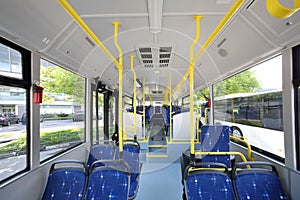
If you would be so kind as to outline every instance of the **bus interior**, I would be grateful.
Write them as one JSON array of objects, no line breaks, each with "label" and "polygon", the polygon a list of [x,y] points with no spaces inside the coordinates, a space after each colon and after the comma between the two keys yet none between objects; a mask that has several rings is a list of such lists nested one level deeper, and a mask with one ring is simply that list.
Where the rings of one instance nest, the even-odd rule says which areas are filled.
[{"label": "bus interior", "polygon": [[298,184],[300,180],[300,128],[299,124],[300,52],[300,0],[211,0],[207,1],[187,0],[91,0],[87,1],[69,0],[1,0],[0,8],[0,199],[18,200],[79,199],[135,200],[169,199],[298,199],[300,195]]}]

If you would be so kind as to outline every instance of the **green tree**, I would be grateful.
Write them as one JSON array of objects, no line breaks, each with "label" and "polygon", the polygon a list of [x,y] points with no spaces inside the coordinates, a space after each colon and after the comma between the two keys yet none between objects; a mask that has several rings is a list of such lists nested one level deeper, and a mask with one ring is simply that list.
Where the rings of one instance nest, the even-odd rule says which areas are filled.
[{"label": "green tree", "polygon": [[[226,79],[214,85],[214,92],[215,97],[220,96],[222,96],[235,93],[247,93],[254,92],[260,89],[260,84],[258,80],[256,78],[252,71],[248,70],[245,71],[240,73],[236,75]],[[206,98],[209,98],[209,90],[210,89],[206,88],[196,93],[198,94],[197,95],[197,99],[200,100],[206,100]]]},{"label": "green tree", "polygon": [[84,78],[81,77],[76,74],[59,67],[55,66],[50,66],[48,67],[41,67],[41,84],[45,89],[44,95],[43,98],[45,103],[52,103],[55,99],[48,94],[52,94],[50,93],[58,94],[66,94],[67,100],[74,101],[74,102],[83,103],[84,99]]}]

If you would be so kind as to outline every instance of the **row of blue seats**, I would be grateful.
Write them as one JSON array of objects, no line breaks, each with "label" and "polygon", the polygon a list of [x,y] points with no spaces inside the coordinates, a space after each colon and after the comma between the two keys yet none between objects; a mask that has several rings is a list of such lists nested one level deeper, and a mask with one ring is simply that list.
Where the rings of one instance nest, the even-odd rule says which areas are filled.
[{"label": "row of blue seats", "polygon": [[[145,106],[145,112],[146,122],[150,122],[151,119],[154,113],[154,107],[152,106]],[[143,112],[143,106],[138,106],[137,105],[136,110],[138,114],[142,114]],[[130,108],[125,111],[130,112],[134,112],[134,111],[133,107]]]},{"label": "row of blue seats", "polygon": [[[54,171],[54,164],[51,168],[46,188],[44,194],[43,200],[66,199],[74,199],[74,195],[79,197],[75,199],[81,199],[85,196],[86,199],[128,199],[134,199],[138,191],[139,177],[141,166],[139,162],[139,158],[140,148],[138,143],[133,141],[127,141],[127,144],[124,144],[123,149],[123,154],[122,159],[119,153],[119,148],[115,148],[113,145],[107,144],[103,144],[95,145],[91,148],[86,166],[80,168],[82,169],[74,171],[74,167],[68,168],[64,167]],[[76,192],[76,187],[72,185],[74,181],[82,186],[83,178],[88,176],[89,183],[84,196],[82,192]],[[128,195],[124,195],[125,190],[120,188],[122,185],[128,188]],[[117,183],[115,188],[114,186],[114,182],[119,180],[117,179],[121,178],[122,184]],[[125,175],[129,177],[129,182],[124,182]],[[52,177],[56,177],[58,173],[62,178],[58,179]],[[123,198],[119,198],[120,194],[122,194]],[[78,175],[80,181],[76,180]],[[77,171],[81,171],[79,176]],[[96,182],[98,177],[99,182],[95,183]],[[101,188],[101,192],[97,191]],[[67,161],[69,164],[71,161]],[[86,168],[88,170],[82,170]],[[101,176],[100,180],[98,176]]]},{"label": "row of blue seats", "polygon": [[172,112],[172,118],[175,115],[185,112],[189,112],[189,109],[184,109],[180,106],[172,106],[172,111],[171,110],[170,107],[171,106],[166,106],[166,105],[162,107],[163,109],[162,108],[162,113],[164,118],[165,124],[168,126],[170,123],[170,113],[171,111]]},{"label": "row of blue seats", "polygon": [[111,200],[127,200],[129,195],[130,177],[129,168],[126,163],[120,160],[104,160],[102,161],[96,161],[89,170],[87,166],[84,162],[72,161],[63,161],[54,163],[51,167],[50,172],[44,194],[43,195],[42,200],[83,200],[81,199],[90,200],[98,200],[102,199]]},{"label": "row of blue seats", "polygon": [[[255,162],[248,162],[235,164],[230,156],[231,155],[204,155],[196,157],[190,166],[189,164],[182,173],[183,177],[185,197],[189,200],[200,199],[270,199],[287,199],[282,189],[278,174],[274,166],[269,163]],[[230,136],[232,133],[232,127],[219,125],[205,125],[201,127],[201,135],[200,139],[201,143],[200,150],[202,152],[230,152]],[[181,160],[182,167],[185,167],[187,154],[184,152]],[[233,165],[232,174],[228,174],[228,168],[231,168]],[[223,167],[223,171],[219,170]]]},{"label": "row of blue seats", "polygon": [[[287,198],[283,190],[276,168],[272,164],[265,162],[244,162],[235,164],[230,175],[227,166],[221,163],[211,163],[201,162],[193,165],[189,165],[186,169],[184,181],[186,195],[186,199],[191,200],[206,200],[210,199],[217,200],[252,200],[286,200]],[[224,170],[220,172],[220,168],[206,168],[210,166],[217,166],[223,168]]]}]

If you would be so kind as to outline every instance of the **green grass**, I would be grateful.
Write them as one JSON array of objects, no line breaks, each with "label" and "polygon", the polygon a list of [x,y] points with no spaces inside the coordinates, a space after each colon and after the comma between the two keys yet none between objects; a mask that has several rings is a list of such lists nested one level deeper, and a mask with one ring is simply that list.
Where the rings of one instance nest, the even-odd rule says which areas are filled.
[{"label": "green grass", "polygon": [[[56,145],[69,142],[79,141],[83,140],[84,136],[84,129],[69,129],[67,130],[56,131],[48,132],[42,132],[40,136],[40,139],[41,147],[44,148],[48,146]],[[14,140],[1,147],[0,148],[0,155],[3,154],[13,153],[24,152],[26,151],[27,142],[25,136],[24,136],[22,137],[21,137],[16,140]]]},{"label": "green grass", "polygon": [[5,133],[7,134],[2,134],[1,133],[0,138],[4,138],[13,136],[13,134],[11,133]]}]

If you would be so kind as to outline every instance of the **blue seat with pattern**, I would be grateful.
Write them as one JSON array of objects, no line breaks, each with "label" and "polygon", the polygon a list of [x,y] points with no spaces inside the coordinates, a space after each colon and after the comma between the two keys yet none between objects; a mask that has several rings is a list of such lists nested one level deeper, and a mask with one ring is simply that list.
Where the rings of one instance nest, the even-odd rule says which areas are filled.
[{"label": "blue seat with pattern", "polygon": [[91,167],[90,172],[88,183],[86,191],[86,200],[128,200],[130,174],[128,165],[124,162],[120,160],[100,160],[102,161],[97,161],[93,163]]},{"label": "blue seat with pattern", "polygon": [[[123,159],[128,165],[130,169],[130,184],[129,197],[130,199],[134,199],[137,194],[137,193],[139,186],[139,179],[140,175],[141,165],[139,161],[140,146],[139,145],[137,142],[127,141],[126,144],[123,145]],[[117,147],[116,152],[116,159],[120,159],[119,156],[119,150]]]},{"label": "blue seat with pattern", "polygon": [[287,198],[284,192],[275,166],[270,163],[266,162],[241,162],[243,163],[238,163],[234,166],[232,174],[233,174],[233,179],[236,193],[240,200],[246,199],[245,200],[251,199],[260,200],[278,200],[287,199]]},{"label": "blue seat with pattern", "polygon": [[[185,178],[184,182],[186,197],[186,199],[191,200],[235,200],[234,192],[231,180],[228,174],[228,169],[225,164],[219,163],[209,163],[211,162],[206,163],[202,162],[203,163],[195,163],[196,166],[190,165],[186,168],[185,173]],[[212,166],[210,165],[217,166],[220,168],[224,168],[224,171],[222,171],[210,168],[202,168],[206,166]],[[201,167],[198,169],[196,168]]]},{"label": "blue seat with pattern", "polygon": [[[201,143],[201,151],[204,152],[229,152],[230,150],[230,137],[231,129],[229,126],[213,125],[203,125],[201,128],[201,135],[200,139]],[[228,167],[232,166],[231,165],[230,160],[230,155],[207,155],[202,158],[203,163],[204,162],[218,162],[223,163]]]},{"label": "blue seat with pattern", "polygon": [[51,166],[49,175],[46,187],[43,195],[42,200],[79,200],[83,199],[85,190],[86,181],[88,176],[88,172],[86,164],[82,162],[74,161],[61,161],[55,163]]},{"label": "blue seat with pattern", "polygon": [[115,150],[114,146],[107,144],[101,144],[93,146],[92,145],[89,155],[87,163],[88,167],[91,167],[92,163],[99,160],[111,160],[113,159],[115,154]]}]

